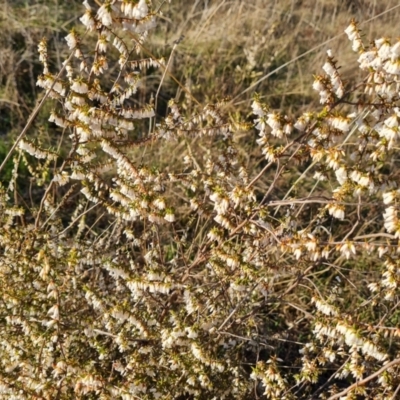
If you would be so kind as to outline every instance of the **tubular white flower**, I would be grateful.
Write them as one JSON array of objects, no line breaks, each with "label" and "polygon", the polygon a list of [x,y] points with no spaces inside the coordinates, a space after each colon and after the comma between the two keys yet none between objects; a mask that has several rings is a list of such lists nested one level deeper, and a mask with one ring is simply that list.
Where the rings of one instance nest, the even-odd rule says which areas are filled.
[{"label": "tubular white flower", "polygon": [[56,304],[50,308],[47,313],[53,320],[58,320],[59,318],[59,308],[57,304]]},{"label": "tubular white flower", "polygon": [[91,10],[91,6],[89,5],[88,0],[84,0],[83,3],[84,7],[88,10],[90,11]]},{"label": "tubular white flower", "polygon": [[265,113],[260,102],[256,100],[254,100],[251,106],[253,111],[253,114],[258,115],[256,116],[262,117],[266,114]]},{"label": "tubular white flower", "polygon": [[174,222],[176,219],[174,214],[173,211],[169,210],[168,209],[164,217],[166,221],[170,222]]},{"label": "tubular white flower", "polygon": [[131,17],[138,20],[145,18],[148,14],[148,7],[146,1],[147,0],[139,0],[139,2],[132,10]]},{"label": "tubular white flower", "polygon": [[375,40],[375,46],[377,47],[378,51],[378,56],[382,59],[386,59],[390,57],[391,51],[390,41],[389,40],[385,38],[383,38]]},{"label": "tubular white flower", "polygon": [[398,116],[395,114],[392,115],[386,119],[385,119],[384,123],[387,127],[391,128],[395,128],[399,126],[398,120]]},{"label": "tubular white flower", "polygon": [[71,89],[76,92],[82,94],[86,94],[88,91],[88,85],[84,82],[80,80],[75,80],[71,86]]},{"label": "tubular white flower", "polygon": [[166,206],[165,201],[165,200],[161,198],[157,198],[153,203],[156,208],[160,210],[164,210]]},{"label": "tubular white flower", "polygon": [[396,75],[400,75],[400,60],[388,60],[388,61],[384,63],[383,68],[385,71],[391,74]]},{"label": "tubular white flower", "polygon": [[91,11],[89,10],[85,12],[85,13],[80,19],[80,20],[85,27],[89,30],[93,30],[95,28],[96,22],[92,16]]},{"label": "tubular white flower", "polygon": [[70,49],[74,49],[77,45],[77,39],[74,31],[71,31],[65,38],[65,39],[67,42],[67,44]]},{"label": "tubular white flower", "polygon": [[336,177],[340,185],[342,185],[346,182],[348,175],[346,170],[344,167],[340,167],[335,171]]},{"label": "tubular white flower", "polygon": [[398,228],[399,222],[397,214],[397,209],[393,206],[387,207],[383,214],[384,222],[384,226],[387,231],[387,232],[391,233],[397,230]]},{"label": "tubular white flower", "polygon": [[293,253],[293,254],[298,261],[300,259],[302,255],[302,251],[300,247],[299,247],[295,249]]},{"label": "tubular white flower", "polygon": [[328,75],[332,77],[333,76],[336,74],[337,74],[337,72],[332,63],[328,61],[328,62],[325,63],[322,68],[327,74]]},{"label": "tubular white flower", "polygon": [[372,68],[376,69],[382,65],[382,62],[378,55],[376,51],[373,50],[364,52],[359,56],[358,60],[361,69],[365,69]]},{"label": "tubular white flower", "polygon": [[64,171],[60,174],[55,174],[53,181],[59,183],[60,186],[63,186],[68,183],[69,179],[69,174],[68,176],[67,172]]},{"label": "tubular white flower", "polygon": [[347,258],[345,259],[349,259],[351,256],[356,254],[356,250],[354,244],[350,242],[345,242],[340,248],[340,252]]},{"label": "tubular white flower", "polygon": [[101,35],[98,41],[98,51],[101,52],[106,52],[107,48],[107,39],[105,35]]},{"label": "tubular white flower", "polygon": [[282,126],[280,121],[280,117],[279,114],[273,113],[271,113],[266,116],[268,117],[266,123],[274,130],[280,130]]},{"label": "tubular white flower", "polygon": [[358,38],[358,31],[357,27],[353,21],[345,30],[344,32],[346,33],[349,39],[349,40],[353,41],[357,36]]},{"label": "tubular white flower", "polygon": [[317,309],[324,314],[330,316],[330,315],[335,316],[338,314],[334,307],[316,298],[311,299],[314,303]]},{"label": "tubular white flower", "polygon": [[348,132],[350,129],[350,125],[351,121],[350,118],[340,117],[333,117],[335,118],[331,118],[329,121],[332,127],[333,127],[344,132]]},{"label": "tubular white flower", "polygon": [[384,204],[391,204],[393,202],[397,195],[397,191],[393,190],[392,191],[383,193],[383,200]]},{"label": "tubular white flower", "polygon": [[109,10],[110,5],[105,4],[100,7],[97,13],[98,17],[101,21],[103,25],[108,26],[110,26],[112,23],[112,17]]},{"label": "tubular white flower", "polygon": [[319,92],[325,91],[326,89],[326,83],[323,78],[324,77],[317,76],[312,85],[313,89]]},{"label": "tubular white flower", "polygon": [[343,220],[345,215],[344,211],[344,207],[334,204],[328,206],[328,210],[329,214],[338,219],[339,219]]}]

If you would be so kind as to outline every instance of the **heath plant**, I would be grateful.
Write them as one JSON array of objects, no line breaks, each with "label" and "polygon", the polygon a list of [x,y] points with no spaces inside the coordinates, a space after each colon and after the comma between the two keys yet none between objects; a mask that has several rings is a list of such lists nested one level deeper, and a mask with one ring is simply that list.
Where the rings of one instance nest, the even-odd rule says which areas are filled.
[{"label": "heath plant", "polygon": [[[157,59],[146,49],[146,41],[156,24],[159,11],[147,0],[84,1],[85,12],[80,21],[84,27],[72,30],[65,39],[71,54],[58,72],[49,65],[46,39],[39,43],[39,57],[44,69],[36,82],[45,95],[0,166],[13,162],[11,177],[0,188],[0,398],[5,399],[342,399],[395,399],[400,391],[399,300],[400,266],[399,176],[397,155],[399,130],[400,42],[383,37],[366,46],[355,20],[346,30],[361,70],[360,82],[346,82],[340,75],[339,62],[329,50],[322,75],[315,76],[313,87],[319,94],[320,108],[296,117],[271,109],[256,95],[252,104],[253,122],[233,122],[228,113],[229,99],[203,105],[196,103],[189,115],[182,111],[186,106],[171,98],[166,118],[156,113],[161,85],[169,72],[169,57]],[[30,124],[48,98],[53,107],[48,120],[59,128],[58,146],[49,146],[41,135],[27,134]],[[260,152],[260,169],[248,169],[236,138],[256,134]],[[139,95],[144,77],[153,74],[160,78],[160,87],[152,96]],[[30,173],[30,190],[26,195],[17,192],[21,161]],[[180,148],[181,162],[169,165],[153,156]],[[269,181],[267,189],[260,191],[259,180]]]}]

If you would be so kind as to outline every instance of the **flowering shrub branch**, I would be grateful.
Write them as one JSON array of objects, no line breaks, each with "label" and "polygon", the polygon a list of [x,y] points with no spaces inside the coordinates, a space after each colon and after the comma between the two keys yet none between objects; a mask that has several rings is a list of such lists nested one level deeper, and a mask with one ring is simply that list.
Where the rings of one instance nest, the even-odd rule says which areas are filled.
[{"label": "flowering shrub branch", "polygon": [[[396,394],[400,385],[398,331],[399,240],[397,159],[400,43],[377,39],[370,47],[365,46],[355,21],[346,29],[365,79],[351,87],[340,75],[339,63],[330,50],[321,75],[315,77],[314,88],[320,94],[321,110],[294,118],[271,109],[256,96],[251,106],[263,165],[256,170],[246,168],[236,136],[237,130],[224,111],[225,100],[200,107],[189,116],[182,105],[171,99],[167,117],[157,117],[153,98],[138,101],[145,76],[164,66],[164,61],[139,56],[158,17],[147,0],[84,1],[85,14],[80,19],[87,33],[72,30],[65,39],[72,54],[58,74],[52,74],[44,39],[38,46],[44,74],[36,82],[55,103],[48,120],[63,131],[59,147],[47,146],[40,136],[28,137],[26,128],[13,147],[27,164],[40,194],[19,202],[16,189],[18,172],[15,160],[14,183],[0,189],[0,278],[2,287],[0,361],[0,394],[5,398],[100,398],[104,399],[257,398],[387,398]],[[167,166],[150,156],[157,151],[169,154],[178,147],[181,161]]]}]

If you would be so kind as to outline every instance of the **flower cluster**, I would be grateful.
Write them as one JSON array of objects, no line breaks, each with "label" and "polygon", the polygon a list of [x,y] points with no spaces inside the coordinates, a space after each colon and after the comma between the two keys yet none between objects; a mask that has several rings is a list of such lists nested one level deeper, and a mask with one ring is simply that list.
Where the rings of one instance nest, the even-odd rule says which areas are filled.
[{"label": "flower cluster", "polygon": [[[399,110],[398,44],[384,38],[364,47],[356,21],[346,30],[366,77],[354,89],[344,84],[331,50],[323,67],[325,75],[316,76],[313,88],[319,92],[322,109],[295,117],[269,107],[255,94],[252,105],[254,120],[251,130],[248,123],[234,123],[226,111],[227,99],[188,110],[186,102],[169,101],[166,118],[159,117],[155,101],[142,94],[143,76],[165,68],[164,59],[140,58],[150,29],[156,25],[156,14],[149,0],[124,0],[84,1],[85,13],[80,19],[88,36],[95,36],[94,49],[87,50],[86,36],[75,29],[65,37],[71,55],[57,75],[51,73],[44,39],[38,49],[44,69],[37,82],[56,103],[48,120],[62,130],[60,145],[46,147],[39,138],[22,137],[18,144],[12,183],[6,188],[0,183],[0,279],[1,283],[0,398],[30,398],[173,399],[183,398],[248,399],[264,397],[270,399],[370,397],[380,399],[396,396],[399,379],[400,352],[397,309],[400,279],[397,150]],[[26,164],[33,178],[26,199],[17,192],[19,158]],[[256,132],[258,137],[249,161],[244,142]],[[363,103],[355,99],[363,89]]]}]

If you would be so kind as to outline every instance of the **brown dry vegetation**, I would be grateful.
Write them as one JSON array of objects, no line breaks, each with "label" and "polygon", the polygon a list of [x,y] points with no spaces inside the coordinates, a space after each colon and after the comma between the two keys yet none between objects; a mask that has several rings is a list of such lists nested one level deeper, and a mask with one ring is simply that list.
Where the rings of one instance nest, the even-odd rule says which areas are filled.
[{"label": "brown dry vegetation", "polygon": [[[249,114],[249,105],[254,92],[259,92],[262,100],[268,103],[272,109],[284,109],[288,114],[314,108],[319,103],[311,86],[314,74],[320,73],[327,49],[331,48],[342,66],[343,75],[350,83],[358,72],[354,62],[355,58],[343,30],[352,18],[359,21],[366,37],[373,38],[383,33],[388,37],[396,35],[396,24],[400,11],[396,1],[330,1],[258,0],[251,3],[239,0],[225,1],[194,0],[190,2],[178,0],[163,3],[159,26],[146,45],[143,55],[147,52],[156,56],[168,58],[175,40],[184,37],[172,56],[169,73],[176,79],[167,74],[160,91],[158,113],[165,115],[167,101],[172,98],[182,101],[188,115],[195,109],[195,103],[181,88],[186,88],[199,103],[203,104],[227,97],[231,99],[227,106],[233,120],[246,119]],[[84,9],[79,0],[14,1],[6,0],[0,12],[0,132],[3,142],[0,146],[0,158],[11,140],[22,129],[40,94],[35,83],[42,70],[38,61],[37,44],[43,36],[49,40],[50,65],[57,71],[67,53],[64,38]],[[49,109],[45,107],[32,127],[46,136],[53,136],[52,128],[48,127],[47,118]],[[160,73],[148,77],[142,91],[142,99],[155,94],[160,81]],[[248,137],[243,145],[243,156],[252,154],[254,143],[248,143]],[[167,150],[168,164],[172,154]]]},{"label": "brown dry vegetation", "polygon": [[[184,36],[174,55],[170,71],[181,84],[187,87],[195,98],[202,103],[228,96],[235,100],[231,104],[231,112],[247,113],[252,93],[256,91],[274,108],[279,109],[283,107],[288,111],[314,107],[317,101],[311,87],[312,75],[321,71],[326,49],[331,48],[343,67],[344,76],[351,80],[357,71],[349,60],[355,60],[343,31],[353,17],[359,21],[366,37],[371,38],[384,34],[389,37],[397,35],[397,21],[400,14],[399,7],[385,14],[378,16],[397,5],[397,1],[330,1],[258,0],[251,3],[239,0],[227,1],[177,1],[163,4],[159,28],[147,45],[154,55],[168,57],[174,41]],[[59,68],[66,53],[64,38],[83,10],[79,0],[15,1],[6,0],[0,12],[0,129],[3,135],[18,131],[35,103],[38,93],[35,84],[37,76],[41,73],[36,47],[42,36],[49,39],[50,58],[55,70]],[[182,91],[172,79],[167,77],[160,97],[166,100],[176,97],[182,99]],[[148,78],[147,92],[153,92],[159,81],[159,77]]]},{"label": "brown dry vegetation", "polygon": [[[182,37],[171,57],[169,70],[162,84],[157,109],[160,119],[167,113],[167,101],[172,98],[182,105],[182,110],[188,117],[208,103],[228,98],[224,109],[236,129],[234,141],[238,143],[239,157],[253,178],[266,164],[255,141],[258,136],[245,125],[252,120],[250,105],[254,92],[258,92],[261,100],[275,110],[294,115],[309,110],[320,110],[319,98],[312,89],[313,74],[321,73],[327,50],[331,48],[339,64],[348,88],[360,77],[355,55],[343,31],[352,18],[359,21],[365,37],[396,36],[400,8],[397,1],[318,1],[262,0],[248,1],[202,0],[173,0],[162,5],[159,25],[143,50],[143,55],[163,56],[168,60],[175,41]],[[42,72],[36,49],[40,39],[45,36],[49,42],[49,63],[53,72],[58,71],[68,53],[64,39],[82,12],[81,1],[6,1],[0,12],[0,160],[22,128],[43,92],[36,87],[36,79]],[[349,261],[339,254],[334,261],[335,266],[325,264],[307,275],[308,282],[286,295],[287,289],[297,279],[296,262],[284,270],[279,270],[286,260],[272,261],[268,268],[276,273],[275,294],[283,296],[285,300],[259,312],[267,314],[264,330],[269,334],[276,350],[293,374],[298,366],[289,364],[298,354],[298,344],[310,334],[310,286],[323,296],[333,290],[338,270],[345,281],[341,302],[344,309],[352,310],[364,302],[367,293],[366,284],[376,277],[377,257],[361,257]],[[220,139],[212,137],[183,140],[178,143],[139,147],[131,151],[132,158],[146,161],[150,167],[166,173],[181,169],[183,154],[195,154],[203,168],[205,156],[220,148]],[[294,187],[309,164],[289,164],[277,183],[268,200],[282,199],[293,189],[292,195],[301,198],[313,192],[313,181],[309,179]],[[60,131],[47,121],[51,105],[46,104],[30,129],[28,136],[55,147],[61,145]],[[146,77],[139,93],[138,104],[154,96],[160,83],[162,71],[151,71]],[[43,190],[27,194],[28,188],[22,183],[16,204],[29,204],[33,215]],[[189,218],[185,216],[174,238],[184,231],[187,222],[194,241],[206,242],[206,234],[197,226],[192,229]],[[259,201],[275,177],[274,169],[258,180],[254,189]],[[177,206],[182,206],[184,189],[178,185],[169,191],[168,200],[174,199]],[[61,208],[60,227],[73,207],[76,191]],[[172,236],[162,244],[166,262],[175,250]],[[383,212],[372,207],[370,219],[363,226],[366,232],[375,232],[374,215]],[[310,207],[298,210],[299,220],[310,221],[316,208]],[[255,354],[242,351],[248,373],[255,362]],[[369,308],[359,313],[360,322],[377,319]],[[19,170],[21,174],[41,186],[49,176],[33,179],[27,171]],[[95,223],[105,214],[91,214],[88,225],[92,224],[101,231],[104,227]],[[334,225],[338,237],[345,237],[348,225]],[[330,182],[319,185],[318,194],[330,193]],[[12,167],[10,163],[0,180],[8,181]],[[333,371],[327,371],[319,383],[325,384]],[[53,196],[55,203],[65,194],[61,190]],[[278,222],[286,216],[278,210],[274,217]],[[189,215],[187,203],[180,212]],[[354,290],[357,282],[363,282],[364,287]],[[396,313],[394,319],[386,324],[396,326]],[[88,228],[85,238],[94,233]],[[356,219],[356,210],[348,217]],[[203,226],[211,225],[212,217]],[[168,235],[161,229],[157,234]],[[145,265],[141,257],[138,264]],[[126,251],[121,247],[116,253]]]}]

